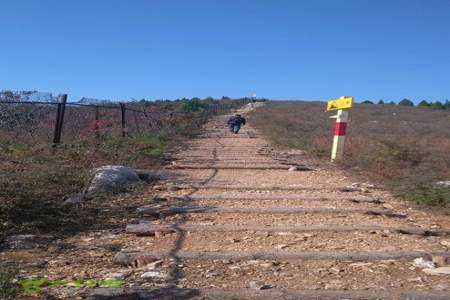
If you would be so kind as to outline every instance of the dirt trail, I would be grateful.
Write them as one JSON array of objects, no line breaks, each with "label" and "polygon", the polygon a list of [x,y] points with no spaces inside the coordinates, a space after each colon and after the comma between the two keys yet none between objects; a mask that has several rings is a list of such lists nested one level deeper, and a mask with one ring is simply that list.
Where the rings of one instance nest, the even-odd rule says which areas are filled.
[{"label": "dirt trail", "polygon": [[[79,247],[96,243],[96,248],[120,242],[121,250],[114,253],[100,254],[94,250],[90,261],[97,266],[90,276],[105,276],[114,272],[124,275],[128,287],[116,290],[97,289],[91,293],[90,299],[450,299],[450,275],[431,275],[411,263],[417,258],[432,259],[442,262],[450,256],[450,220],[409,207],[407,203],[396,200],[385,191],[366,185],[346,188],[354,182],[340,171],[309,161],[301,155],[284,155],[272,150],[267,141],[248,123],[236,136],[223,127],[229,115],[215,117],[205,126],[201,136],[188,142],[175,156],[175,163],[168,168],[173,173],[167,181],[157,187],[162,204],[159,208],[145,199],[139,200],[135,218],[127,220],[126,232],[104,232],[94,235],[95,239],[79,237],[74,238]],[[298,166],[298,171],[287,171],[291,166]],[[65,272],[59,267],[54,272]],[[250,107],[240,112],[245,114]]]},{"label": "dirt trail", "polygon": [[[249,124],[236,136],[223,128],[228,116],[219,116],[207,124],[201,136],[189,142],[187,149],[179,152],[172,167],[182,179],[173,182],[169,192],[161,196],[182,200],[178,209],[140,208],[141,220],[127,226],[129,251],[124,250],[115,257],[117,263],[128,265],[160,260],[163,265],[158,271],[168,273],[160,285],[181,288],[172,292],[188,293],[185,299],[200,297],[244,299],[244,298],[295,299],[450,299],[450,275],[430,275],[411,263],[416,258],[435,259],[448,257],[448,221],[411,208],[391,197],[387,192],[368,186],[346,189],[353,182],[339,171],[314,166],[312,162],[296,157],[277,157],[263,137]],[[144,297],[156,291],[150,289],[133,292]],[[158,221],[144,220],[148,215],[161,217]],[[298,171],[287,171],[293,165],[299,166]],[[156,286],[148,281],[139,285]]]}]

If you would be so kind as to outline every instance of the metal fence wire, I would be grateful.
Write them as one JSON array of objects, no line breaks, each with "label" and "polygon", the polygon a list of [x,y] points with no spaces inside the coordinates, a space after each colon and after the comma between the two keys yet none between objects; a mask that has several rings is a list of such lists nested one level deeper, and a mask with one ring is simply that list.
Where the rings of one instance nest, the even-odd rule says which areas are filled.
[{"label": "metal fence wire", "polygon": [[201,111],[197,113],[197,118],[190,118],[181,110],[179,105],[148,105],[137,103],[121,103],[110,105],[96,105],[67,102],[67,95],[61,95],[57,102],[18,101],[13,99],[12,101],[0,101],[0,144],[17,143],[52,143],[56,145],[62,142],[69,143],[101,138],[107,136],[128,136],[145,132],[157,132],[162,130],[177,131],[181,122],[189,122],[195,127],[199,127],[210,115],[236,107],[239,101],[230,100],[226,101],[213,101]]},{"label": "metal fence wire", "polygon": [[56,121],[57,105],[51,104],[47,104],[11,103],[0,103],[0,141],[9,142],[20,141],[26,143],[31,143],[36,140],[50,142],[52,141]]}]

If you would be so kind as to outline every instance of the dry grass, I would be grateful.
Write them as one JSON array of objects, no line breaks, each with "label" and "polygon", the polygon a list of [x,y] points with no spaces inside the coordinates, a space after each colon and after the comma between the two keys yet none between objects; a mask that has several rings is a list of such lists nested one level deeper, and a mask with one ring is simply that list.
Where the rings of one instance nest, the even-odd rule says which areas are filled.
[{"label": "dry grass", "polygon": [[[381,183],[399,195],[422,204],[444,207],[450,207],[450,188],[440,188],[433,184],[438,181],[450,180],[450,112],[446,110],[438,110],[390,105],[356,105],[350,112],[350,118],[347,133],[345,160],[339,165],[362,178]],[[252,115],[251,120],[259,130],[278,145],[286,147],[306,149],[312,155],[328,160],[330,153],[335,119],[328,119],[334,112],[324,112],[325,104],[320,102],[270,102]]]},{"label": "dry grass", "polygon": [[[141,130],[133,130],[127,138],[112,134],[103,134],[98,137],[89,134],[82,138],[68,139],[76,135],[65,135],[65,143],[53,149],[46,135],[30,134],[24,137],[22,128],[18,124],[4,123],[11,126],[7,129],[0,127],[0,242],[2,237],[12,233],[47,233],[70,234],[89,227],[97,218],[98,212],[92,207],[87,210],[70,208],[63,205],[64,199],[70,195],[81,191],[86,181],[90,169],[109,164],[125,165],[142,169],[158,168],[164,161],[163,155],[166,149],[180,142],[180,140],[196,134],[201,126],[210,116],[231,108],[239,107],[243,102],[225,101],[224,105],[217,106],[210,103],[163,102],[151,105],[158,107],[161,117],[156,124],[138,123]],[[72,129],[71,124],[82,123],[83,108],[78,115],[80,119],[68,119],[67,126]],[[33,120],[25,120],[34,133],[41,122]],[[16,135],[16,139],[1,139],[2,133],[10,137]],[[170,115],[170,121],[163,118]],[[19,106],[21,112],[24,106]]]}]

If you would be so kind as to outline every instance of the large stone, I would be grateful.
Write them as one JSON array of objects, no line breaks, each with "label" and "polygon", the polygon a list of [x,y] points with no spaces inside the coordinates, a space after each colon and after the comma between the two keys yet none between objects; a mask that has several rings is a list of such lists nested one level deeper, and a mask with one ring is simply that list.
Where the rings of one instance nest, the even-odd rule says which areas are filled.
[{"label": "large stone", "polygon": [[89,183],[84,192],[85,198],[90,198],[107,193],[116,193],[128,191],[130,187],[141,182],[150,182],[159,179],[159,176],[148,171],[136,170],[125,166],[111,165],[107,165],[93,170],[92,178]]}]

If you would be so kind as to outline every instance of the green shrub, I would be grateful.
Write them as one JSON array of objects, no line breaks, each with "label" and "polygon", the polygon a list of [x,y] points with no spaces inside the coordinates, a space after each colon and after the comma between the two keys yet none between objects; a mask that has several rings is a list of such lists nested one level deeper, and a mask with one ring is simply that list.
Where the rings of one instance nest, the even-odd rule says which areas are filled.
[{"label": "green shrub", "polygon": [[184,102],[182,107],[182,111],[189,113],[190,112],[198,112],[202,111],[208,107],[208,105],[206,102],[202,101],[199,99],[192,99],[194,100],[189,100]]},{"label": "green shrub", "polygon": [[0,299],[16,299],[17,296],[19,291],[19,287],[15,280],[17,273],[15,270],[10,270],[0,265],[1,268],[0,273]]}]

